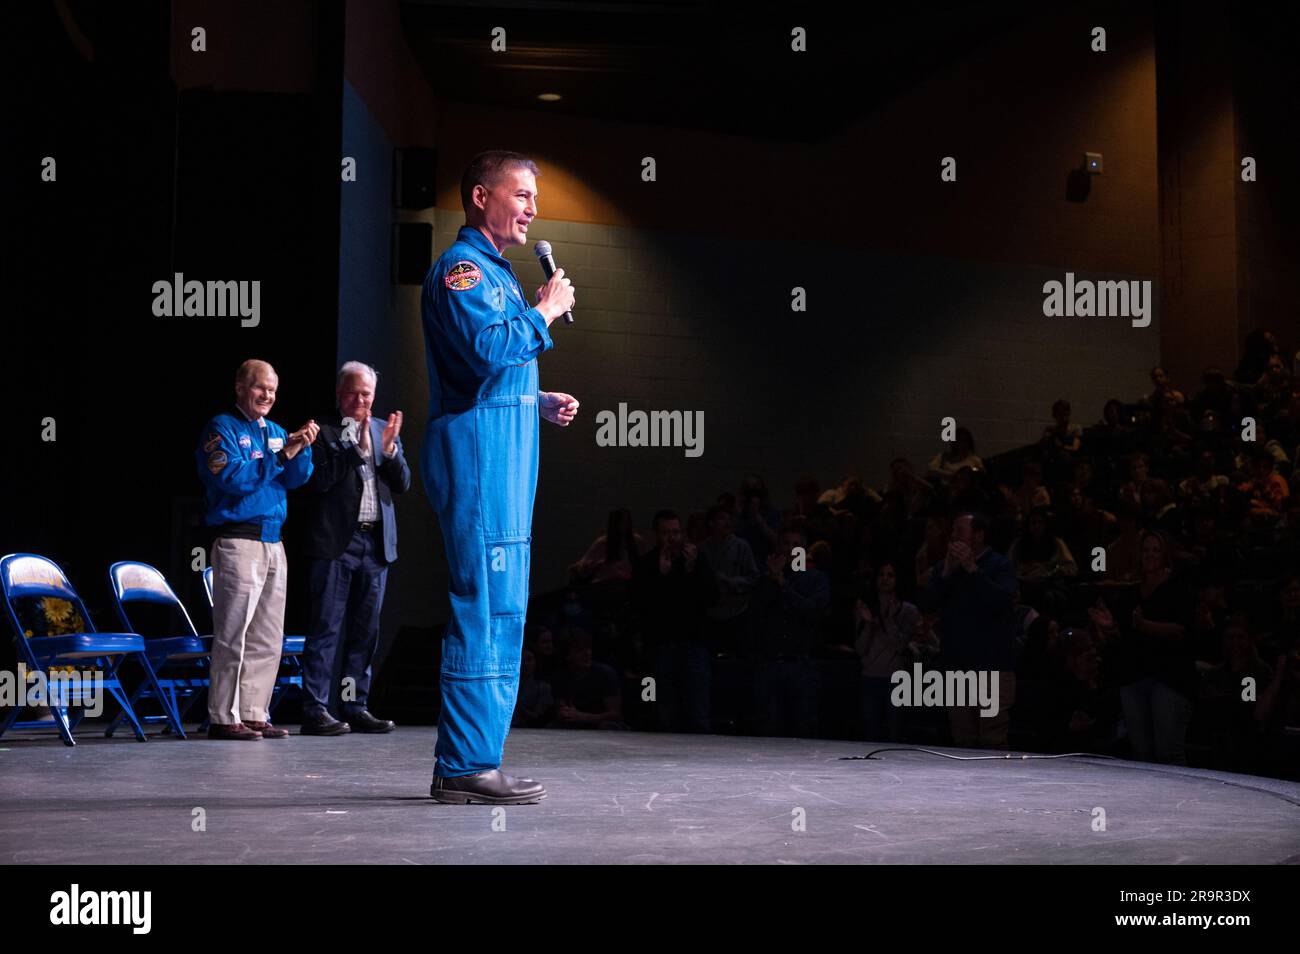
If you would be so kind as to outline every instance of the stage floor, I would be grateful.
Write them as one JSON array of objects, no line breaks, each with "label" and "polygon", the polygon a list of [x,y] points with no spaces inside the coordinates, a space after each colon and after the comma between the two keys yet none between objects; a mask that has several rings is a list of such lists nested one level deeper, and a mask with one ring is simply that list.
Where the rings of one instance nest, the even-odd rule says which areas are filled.
[{"label": "stage floor", "polygon": [[[1300,863],[1300,785],[1268,779],[1086,759],[956,762],[916,752],[888,752],[871,761],[839,761],[875,748],[864,743],[762,738],[516,729],[508,741],[506,769],[544,782],[550,796],[539,804],[504,808],[438,805],[427,798],[435,729],[404,727],[387,736],[300,737],[244,743],[156,738],[145,744],[84,733],[76,749],[63,747],[54,734],[29,730],[0,737],[0,862],[9,863],[312,863],[1068,863]],[[1105,831],[1093,830],[1098,807],[1105,811]],[[206,831],[193,831],[196,817],[204,818]]]}]

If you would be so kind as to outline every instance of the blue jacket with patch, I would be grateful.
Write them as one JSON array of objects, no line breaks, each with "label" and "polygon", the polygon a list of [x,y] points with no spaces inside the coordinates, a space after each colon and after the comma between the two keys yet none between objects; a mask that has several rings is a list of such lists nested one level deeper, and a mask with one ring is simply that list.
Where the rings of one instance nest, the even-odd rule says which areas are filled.
[{"label": "blue jacket with patch", "polygon": [[422,320],[426,337],[430,392],[429,419],[463,410],[492,393],[537,394],[535,358],[554,346],[545,319],[535,306],[531,308],[510,263],[478,229],[463,225],[454,244],[441,255],[428,272],[422,289]]},{"label": "blue jacket with patch", "polygon": [[420,300],[429,369],[430,407],[422,452],[422,480],[440,523],[448,566],[451,614],[442,642],[441,696],[435,775],[460,776],[499,767],[516,699],[529,585],[531,528],[539,458],[538,357],[554,346],[543,315],[529,304],[509,262],[480,230],[466,226],[428,272]]},{"label": "blue jacket with patch", "polygon": [[261,540],[267,543],[279,542],[281,529],[287,514],[287,491],[306,484],[313,471],[310,446],[304,447],[290,460],[282,453],[288,435],[284,428],[270,420],[250,421],[238,408],[235,413],[221,414],[210,420],[203,430],[196,453],[197,470],[205,488],[207,505],[205,523],[210,526],[232,523],[252,522],[262,525]]}]

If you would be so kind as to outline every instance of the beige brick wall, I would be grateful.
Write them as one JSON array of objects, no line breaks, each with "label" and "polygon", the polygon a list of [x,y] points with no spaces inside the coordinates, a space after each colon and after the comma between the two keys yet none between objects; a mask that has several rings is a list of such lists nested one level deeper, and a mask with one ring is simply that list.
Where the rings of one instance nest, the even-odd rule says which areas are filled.
[{"label": "beige brick wall", "polygon": [[[1079,423],[1092,423],[1109,396],[1133,399],[1146,387],[1146,370],[1157,361],[1159,321],[1139,330],[1123,319],[1048,319],[1041,315],[1043,281],[1062,278],[1064,270],[891,256],[798,243],[722,241],[606,226],[539,219],[529,237],[548,240],[579,292],[573,327],[553,326],[556,347],[540,361],[542,388],[572,392],[583,404],[578,422],[564,431],[544,424],[535,522],[532,583],[536,592],[564,584],[566,566],[601,532],[608,509],[626,504],[643,530],[657,508],[702,509],[751,470],[765,475],[779,505],[787,505],[797,476],[813,472],[825,485],[856,469],[875,485],[883,482],[889,458],[904,453],[921,469],[938,448],[939,418],[950,415],[974,431],[982,454],[1015,448],[1040,436],[1056,397],[1070,398]],[[624,401],[632,408],[705,412],[704,455],[688,459],[681,448],[608,448],[596,446],[596,413]],[[430,581],[441,578],[441,545],[422,488],[401,503],[403,561],[391,584],[405,595],[392,601],[417,622],[446,598]],[[423,429],[426,379],[417,286],[394,291],[396,378],[408,411],[407,446],[415,462]],[[435,224],[435,255],[452,242],[463,216],[434,210],[405,216]],[[507,254],[529,293],[542,281],[530,246]],[[807,288],[808,312],[790,312],[790,286]],[[1146,276],[1075,274],[1077,278],[1142,278]]]}]

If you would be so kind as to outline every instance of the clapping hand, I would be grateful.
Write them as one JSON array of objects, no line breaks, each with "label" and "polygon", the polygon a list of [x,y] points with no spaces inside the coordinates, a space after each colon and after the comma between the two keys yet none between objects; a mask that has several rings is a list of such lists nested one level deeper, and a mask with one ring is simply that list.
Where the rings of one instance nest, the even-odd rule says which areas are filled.
[{"label": "clapping hand", "polygon": [[289,434],[283,449],[286,457],[291,459],[304,447],[311,445],[315,440],[319,432],[319,427],[314,420],[310,420],[299,429]]},{"label": "clapping hand", "polygon": [[870,624],[873,618],[870,610],[866,603],[862,600],[858,599],[855,606],[855,612],[859,620],[865,623]]},{"label": "clapping hand", "polygon": [[390,456],[396,453],[396,442],[401,430],[403,415],[400,410],[392,413],[388,416],[387,423],[383,431],[382,440],[382,445],[385,456]]},{"label": "clapping hand", "polygon": [[695,544],[688,541],[683,544],[683,552],[685,559],[685,569],[687,573],[693,572],[698,554],[698,550]]},{"label": "clapping hand", "polygon": [[954,541],[950,543],[945,567],[945,576],[958,565],[969,572],[975,570],[976,566],[970,546],[966,543],[961,541]]},{"label": "clapping hand", "polygon": [[370,413],[366,411],[363,418],[358,422],[359,434],[359,438],[357,442],[357,446],[364,456],[370,456],[371,450],[370,421]]}]

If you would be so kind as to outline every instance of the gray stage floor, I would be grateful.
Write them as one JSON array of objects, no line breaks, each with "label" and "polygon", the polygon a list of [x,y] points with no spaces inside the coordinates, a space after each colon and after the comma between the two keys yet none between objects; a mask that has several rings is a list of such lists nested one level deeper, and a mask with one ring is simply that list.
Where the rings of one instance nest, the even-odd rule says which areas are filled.
[{"label": "gray stage floor", "polygon": [[[1083,760],[955,762],[916,753],[887,753],[878,761],[838,761],[839,756],[865,754],[868,745],[848,742],[604,732],[514,731],[508,743],[507,769],[545,782],[550,796],[540,804],[504,808],[437,805],[427,798],[435,729],[401,727],[394,734],[239,743],[157,738],[145,743],[86,735],[75,750],[29,731],[0,737],[0,861],[7,863],[84,863],[89,853],[116,863],[925,863],[1271,863],[1300,861],[1300,785],[1193,770],[1157,770],[1130,763]],[[1096,808],[1105,809],[1106,831],[1093,831]],[[207,831],[193,831],[195,809],[202,809]]]}]

